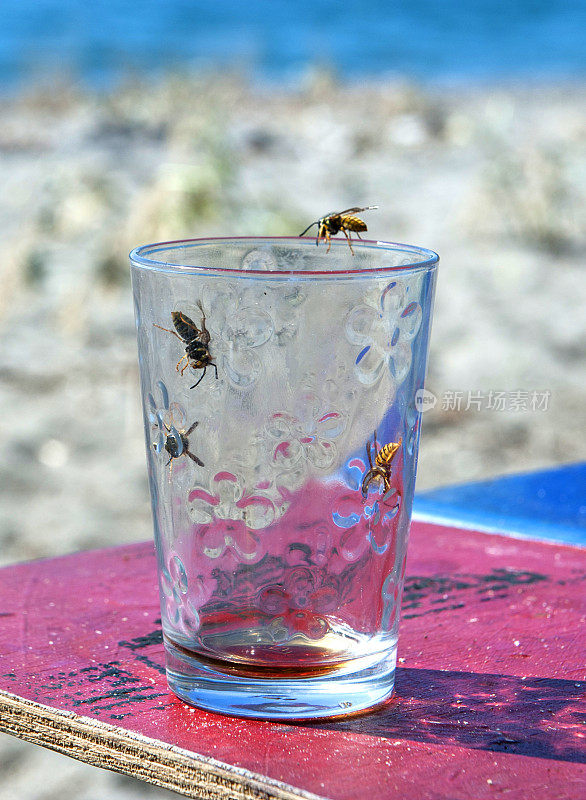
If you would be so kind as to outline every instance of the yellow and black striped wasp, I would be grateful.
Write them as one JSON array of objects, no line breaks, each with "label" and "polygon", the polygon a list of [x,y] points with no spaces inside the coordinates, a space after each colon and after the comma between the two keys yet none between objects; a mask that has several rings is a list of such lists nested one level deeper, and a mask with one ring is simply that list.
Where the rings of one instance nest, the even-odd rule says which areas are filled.
[{"label": "yellow and black striped wasp", "polygon": [[385,494],[390,490],[391,486],[390,481],[392,473],[391,465],[394,457],[401,446],[402,442],[402,437],[395,443],[387,443],[379,450],[377,450],[377,436],[375,430],[372,445],[368,440],[366,450],[370,468],[364,475],[361,487],[363,498],[366,499],[368,492],[368,488],[371,482],[377,479],[383,481]]},{"label": "yellow and black striped wasp", "polygon": [[332,212],[312,223],[300,234],[300,237],[305,235],[310,228],[317,224],[318,228],[316,240],[316,245],[318,245],[320,239],[325,239],[328,243],[328,247],[326,252],[329,252],[331,245],[330,237],[342,231],[346,237],[352,254],[354,255],[349,232],[355,232],[360,239],[360,232],[367,232],[367,224],[355,214],[368,210],[373,210],[378,208],[378,206],[370,206],[368,207],[354,207],[338,212]]}]

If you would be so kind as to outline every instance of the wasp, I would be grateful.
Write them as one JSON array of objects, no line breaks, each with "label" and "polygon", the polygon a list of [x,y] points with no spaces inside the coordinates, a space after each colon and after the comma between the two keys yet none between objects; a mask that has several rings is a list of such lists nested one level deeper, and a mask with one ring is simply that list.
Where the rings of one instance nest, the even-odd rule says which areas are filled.
[{"label": "wasp", "polygon": [[191,426],[186,432],[181,432],[174,428],[168,427],[165,422],[165,427],[168,433],[164,447],[170,457],[166,465],[169,466],[173,459],[186,455],[199,466],[203,467],[204,463],[189,450],[189,442],[188,438],[200,422],[196,421]]},{"label": "wasp", "polygon": [[375,430],[372,445],[368,440],[366,450],[370,468],[365,474],[362,483],[361,487],[363,498],[366,499],[369,485],[373,480],[378,479],[383,480],[385,493],[389,491],[391,487],[390,481],[392,472],[391,463],[395,455],[401,446],[402,442],[402,437],[398,442],[385,444],[381,449],[377,451],[376,440],[377,435]]},{"label": "wasp", "polygon": [[348,231],[355,232],[360,238],[360,232],[367,231],[367,225],[355,214],[368,210],[378,209],[378,205],[368,207],[353,207],[340,212],[332,212],[308,226],[299,236],[303,236],[314,225],[318,226],[316,241],[317,246],[320,239],[325,239],[328,243],[328,247],[326,252],[329,252],[331,245],[330,237],[342,231],[346,237],[352,254],[354,255],[350,237]]},{"label": "wasp", "polygon": [[175,331],[168,329],[156,324],[154,326],[174,335],[184,343],[186,353],[175,366],[178,372],[182,361],[186,362],[180,371],[182,376],[187,367],[190,366],[194,369],[203,369],[203,373],[196,383],[190,389],[195,388],[205,376],[208,365],[214,366],[216,379],[218,378],[217,366],[213,361],[209,350],[210,334],[205,325],[206,316],[202,306],[198,301],[198,306],[202,314],[201,329],[186,315],[180,311],[174,311],[171,315]]}]

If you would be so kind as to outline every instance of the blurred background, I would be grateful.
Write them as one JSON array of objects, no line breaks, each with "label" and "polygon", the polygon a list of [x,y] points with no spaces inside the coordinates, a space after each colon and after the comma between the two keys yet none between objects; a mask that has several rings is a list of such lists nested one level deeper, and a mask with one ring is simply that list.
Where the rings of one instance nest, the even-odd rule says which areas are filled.
[{"label": "blurred background", "polygon": [[[294,235],[331,209],[379,204],[367,217],[370,236],[434,248],[442,256],[427,384],[437,403],[423,417],[418,489],[583,459],[585,454],[586,234],[586,2],[579,0],[422,0],[388,3],[377,0],[251,0],[244,2],[83,0],[0,0],[0,425],[0,560],[2,564],[150,538],[151,529],[127,252],[137,244],[173,238],[231,234]],[[170,798],[173,794],[91,768],[7,737],[0,737],[0,796],[5,800]]]}]

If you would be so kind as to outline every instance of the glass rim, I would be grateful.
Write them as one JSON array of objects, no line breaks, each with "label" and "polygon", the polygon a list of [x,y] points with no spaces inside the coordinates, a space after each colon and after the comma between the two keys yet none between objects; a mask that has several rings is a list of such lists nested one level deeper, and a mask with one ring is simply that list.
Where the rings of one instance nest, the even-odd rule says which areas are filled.
[{"label": "glass rim", "polygon": [[[396,242],[378,240],[352,239],[353,248],[360,250],[399,251],[420,256],[420,260],[407,264],[377,267],[359,267],[352,269],[312,269],[296,270],[256,269],[225,267],[211,267],[202,265],[173,263],[158,259],[146,257],[144,253],[161,252],[187,247],[233,243],[250,244],[290,243],[299,246],[315,246],[317,240],[313,237],[285,236],[227,236],[180,239],[141,245],[131,250],[129,257],[132,265],[139,268],[159,272],[182,274],[209,274],[246,277],[281,278],[294,278],[298,280],[317,278],[341,279],[381,275],[396,272],[405,272],[433,270],[439,262],[439,254],[427,248]],[[348,247],[347,239],[331,239],[331,247]]]}]

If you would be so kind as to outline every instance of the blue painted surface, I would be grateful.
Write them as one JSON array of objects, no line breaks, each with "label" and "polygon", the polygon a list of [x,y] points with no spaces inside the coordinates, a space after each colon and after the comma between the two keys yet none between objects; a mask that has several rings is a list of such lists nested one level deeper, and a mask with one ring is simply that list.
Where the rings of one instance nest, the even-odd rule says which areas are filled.
[{"label": "blue painted surface", "polygon": [[586,461],[551,469],[502,477],[493,480],[450,486],[416,494],[414,505],[414,518],[451,524],[456,526],[503,533],[523,538],[562,542],[570,544],[586,546]]}]

